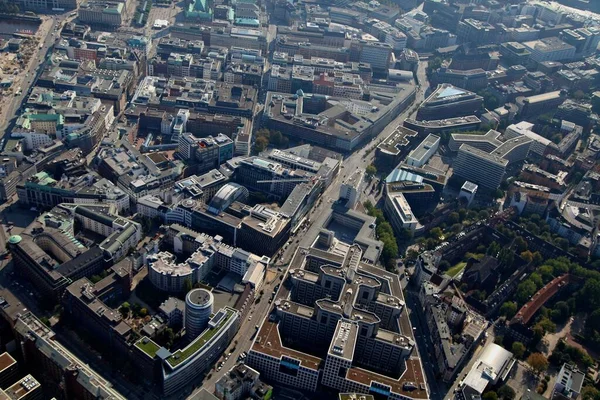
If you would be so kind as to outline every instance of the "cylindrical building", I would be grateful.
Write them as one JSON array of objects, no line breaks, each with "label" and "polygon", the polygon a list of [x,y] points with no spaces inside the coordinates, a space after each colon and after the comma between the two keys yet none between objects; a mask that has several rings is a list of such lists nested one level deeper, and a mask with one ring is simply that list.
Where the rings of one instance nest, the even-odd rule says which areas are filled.
[{"label": "cylindrical building", "polygon": [[186,337],[191,341],[195,339],[198,335],[204,331],[213,312],[213,307],[214,299],[212,293],[206,289],[198,288],[190,291],[186,297],[185,321],[186,333]]}]

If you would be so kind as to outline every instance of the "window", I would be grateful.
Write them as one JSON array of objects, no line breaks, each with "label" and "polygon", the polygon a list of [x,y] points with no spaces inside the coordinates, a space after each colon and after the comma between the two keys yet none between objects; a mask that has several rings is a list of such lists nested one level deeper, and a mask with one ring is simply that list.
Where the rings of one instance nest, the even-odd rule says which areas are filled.
[{"label": "window", "polygon": [[326,280],[325,283],[325,288],[331,288],[331,282],[330,280]]},{"label": "window", "polygon": [[338,377],[342,377],[343,378],[345,377],[347,372],[347,368],[343,367],[340,367],[338,370]]}]

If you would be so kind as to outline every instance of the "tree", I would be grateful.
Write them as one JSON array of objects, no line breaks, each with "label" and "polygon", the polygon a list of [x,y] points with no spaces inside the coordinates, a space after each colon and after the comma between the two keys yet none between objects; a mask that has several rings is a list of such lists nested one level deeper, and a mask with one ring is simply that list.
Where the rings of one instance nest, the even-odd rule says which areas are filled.
[{"label": "tree", "polygon": [[527,263],[531,263],[533,260],[533,255],[531,251],[527,250],[520,254],[521,258],[525,260]]},{"label": "tree", "polygon": [[525,303],[534,295],[537,290],[535,283],[528,279],[519,284],[517,288],[516,297],[517,301],[521,304]]},{"label": "tree", "polygon": [[497,393],[499,397],[505,400],[512,400],[515,398],[516,394],[514,390],[509,386],[508,385],[504,385],[498,389]]},{"label": "tree", "polygon": [[600,400],[600,391],[593,386],[587,385],[589,386],[584,386],[581,392],[582,398],[582,400]]},{"label": "tree", "polygon": [[521,359],[522,358],[524,354],[526,349],[523,343],[517,341],[512,344],[511,350],[515,357],[519,359]]},{"label": "tree", "polygon": [[498,400],[498,396],[495,391],[490,391],[486,393],[482,396],[483,400]]},{"label": "tree", "polygon": [[578,90],[573,93],[573,98],[577,100],[581,100],[581,99],[585,98],[586,95],[585,94],[582,90]]},{"label": "tree", "polygon": [[408,250],[406,254],[406,259],[411,261],[415,261],[419,255],[419,253],[415,250],[411,248],[411,249]]},{"label": "tree", "polygon": [[451,212],[453,213],[450,213],[447,219],[448,224],[452,225],[453,224],[457,223],[460,221],[460,217],[459,213],[455,212]]},{"label": "tree", "polygon": [[431,238],[438,240],[443,236],[443,232],[440,227],[435,227],[431,229],[429,233]]},{"label": "tree", "polygon": [[531,366],[532,370],[539,376],[539,375],[547,370],[549,365],[548,361],[544,355],[540,353],[531,353],[527,359],[527,363]]},{"label": "tree", "polygon": [[543,256],[537,251],[533,253],[533,257],[532,261],[535,266],[540,265],[543,261]]},{"label": "tree", "polygon": [[488,218],[489,218],[489,212],[486,210],[481,210],[478,214],[479,219],[484,220]]},{"label": "tree", "polygon": [[493,193],[493,197],[496,199],[500,199],[500,198],[504,197],[504,192],[500,189],[496,189]]},{"label": "tree", "polygon": [[186,278],[183,283],[183,290],[184,294],[186,294],[191,290],[193,289],[192,281],[188,278]]},{"label": "tree", "polygon": [[370,164],[370,165],[366,167],[365,171],[367,175],[368,178],[370,179],[377,174],[377,170],[375,166],[372,164]]},{"label": "tree", "polygon": [[128,302],[124,302],[119,309],[119,310],[124,317],[126,317],[129,315],[131,307],[129,303]]},{"label": "tree", "polygon": [[139,312],[139,315],[140,317],[144,317],[148,315],[148,310],[145,308],[141,308]]},{"label": "tree", "polygon": [[582,306],[583,309],[591,310],[596,310],[600,308],[600,281],[593,279],[588,279],[585,283],[583,288],[579,292],[577,296],[578,298],[578,304]]},{"label": "tree", "polygon": [[509,319],[513,317],[517,312],[517,305],[516,303],[511,301],[506,301],[508,302],[503,303],[499,310],[500,314],[504,316]]},{"label": "tree", "polygon": [[558,323],[564,323],[569,317],[571,313],[569,305],[564,301],[560,301],[555,304],[553,309],[551,313],[552,320]]},{"label": "tree", "polygon": [[255,142],[255,151],[259,153],[263,151],[267,148],[269,144],[269,140],[267,138],[263,137],[258,137]]},{"label": "tree", "polygon": [[528,245],[524,238],[520,236],[518,236],[514,239],[514,243],[516,247],[516,248],[519,253],[524,251],[527,250]]}]

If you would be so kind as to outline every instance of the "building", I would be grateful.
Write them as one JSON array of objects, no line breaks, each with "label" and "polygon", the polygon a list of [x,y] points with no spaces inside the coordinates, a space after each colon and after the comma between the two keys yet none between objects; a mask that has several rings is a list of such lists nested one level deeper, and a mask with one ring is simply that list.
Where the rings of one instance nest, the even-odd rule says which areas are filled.
[{"label": "building", "polygon": [[467,203],[467,207],[469,207],[472,203],[474,199],[477,192],[478,187],[479,186],[469,181],[465,181],[461,188],[460,192],[459,193],[458,198],[465,198]]},{"label": "building", "polygon": [[270,259],[266,257],[261,257],[238,248],[232,247],[222,243],[220,237],[213,237],[195,232],[180,226],[175,225],[175,229],[179,231],[174,237],[174,248],[177,253],[191,254],[185,262],[177,263],[175,255],[167,252],[161,252],[147,256],[148,270],[148,277],[150,281],[157,289],[168,292],[182,292],[185,286],[185,280],[189,281],[193,285],[203,280],[210,271],[215,267],[236,273],[242,278],[249,272],[254,270],[259,263],[268,266]]},{"label": "building", "polygon": [[398,126],[390,135],[377,145],[376,154],[376,161],[388,167],[394,167],[406,157],[413,142],[417,140],[418,136],[418,132],[405,126]]},{"label": "building", "polygon": [[488,387],[493,387],[507,380],[511,372],[516,361],[511,353],[495,343],[491,343],[486,345],[481,355],[473,365],[460,385],[458,389],[464,399],[472,398],[475,396],[481,396]]},{"label": "building", "polygon": [[434,134],[439,135],[447,133],[452,133],[464,131],[475,131],[479,129],[482,121],[474,115],[471,115],[463,117],[449,118],[438,120],[424,120],[420,121],[408,118],[403,121],[403,126],[417,132],[421,135],[430,134]]},{"label": "building", "polygon": [[[370,64],[374,70],[387,70],[390,65],[390,59],[393,49],[391,45],[387,43],[383,43],[376,41],[371,41],[360,40],[351,42],[351,52],[356,51],[358,52],[358,59],[353,59],[351,60]],[[356,47],[356,50],[352,49]]]},{"label": "building", "polygon": [[0,386],[5,387],[14,382],[17,378],[18,372],[18,367],[17,362],[9,353],[5,352],[0,355]]},{"label": "building", "polygon": [[577,369],[575,366],[565,363],[561,368],[552,391],[551,400],[575,400],[580,396],[584,382],[585,374]]},{"label": "building", "polygon": [[417,113],[417,120],[438,120],[442,119],[473,115],[479,115],[483,104],[483,98],[476,94],[463,89],[457,88],[449,84],[440,84],[427,99],[422,102]]},{"label": "building", "polygon": [[357,203],[360,199],[360,192],[364,177],[364,171],[360,169],[347,176],[349,177],[344,181],[340,187],[339,195],[339,199],[344,200],[347,208],[354,209]]},{"label": "building", "polygon": [[434,367],[444,382],[451,382],[462,369],[463,365],[469,358],[473,351],[484,336],[484,331],[488,324],[485,318],[470,310],[462,298],[455,296],[442,300],[433,295],[425,295],[424,313],[433,349]]},{"label": "building", "polygon": [[477,184],[488,189],[494,190],[498,188],[505,174],[509,161],[499,156],[494,155],[466,144],[462,144],[459,149],[457,157],[454,164],[454,174],[458,177]]},{"label": "building", "polygon": [[43,399],[43,390],[40,383],[32,375],[28,375],[15,382],[4,390],[0,389],[0,397],[9,400],[39,400]]},{"label": "building", "polygon": [[526,121],[522,121],[516,124],[512,124],[507,127],[504,135],[508,138],[513,138],[521,136],[525,136],[531,139],[533,142],[530,149],[531,152],[536,154],[541,157],[545,155],[549,149],[549,147],[554,147],[554,144],[548,139],[532,131],[534,124]]},{"label": "building", "polygon": [[576,49],[575,47],[563,41],[557,37],[549,37],[536,40],[524,42],[522,44],[531,54],[530,59],[538,63],[546,61],[561,61],[570,60],[575,57]]},{"label": "building", "polygon": [[440,84],[446,83],[461,88],[472,91],[480,91],[488,86],[488,76],[485,70],[480,68],[468,70],[459,70],[442,67],[435,72],[431,78],[435,83]]},{"label": "building", "polygon": [[118,27],[122,25],[125,4],[120,2],[92,1],[88,1],[80,6],[78,10],[78,21],[92,25],[99,25],[111,27]]},{"label": "building", "polygon": [[184,133],[179,136],[178,153],[183,159],[188,161],[193,164],[196,172],[201,173],[218,168],[220,165],[233,158],[234,150],[234,141],[224,134],[219,134],[215,137],[211,136],[199,138],[190,133]]},{"label": "building", "polygon": [[246,398],[247,395],[251,398],[268,400],[272,394],[273,387],[260,381],[260,375],[257,371],[245,364],[239,363],[233,367],[215,383],[215,393],[217,397],[222,400],[241,400]]},{"label": "building", "polygon": [[160,346],[147,337],[143,337],[137,341],[133,347],[135,359],[142,365],[152,365],[158,367],[159,382],[163,396],[169,396],[176,393],[192,381],[196,380],[207,370],[212,367],[232,340],[239,327],[240,321],[240,312],[227,306],[219,310],[211,317],[205,330],[185,347],[172,352],[165,348]]},{"label": "building", "polygon": [[[272,317],[264,321],[248,354],[248,364],[267,379],[300,389],[314,392],[322,385],[342,393],[363,393],[395,399],[408,398],[414,399],[427,398],[420,361],[415,358],[413,332],[405,309],[398,278],[393,275],[386,276],[382,269],[360,261],[363,257],[360,247],[352,246],[345,251],[337,254],[315,248],[305,249],[297,253],[290,265],[289,281],[282,284],[275,297]],[[310,343],[301,338],[311,337]]]},{"label": "building", "polygon": [[128,260],[113,267],[109,275],[95,284],[85,277],[78,280],[69,285],[64,294],[61,303],[64,308],[64,317],[77,324],[77,329],[98,340],[96,347],[113,354],[113,360],[121,358],[127,352],[128,342],[135,338],[132,328],[124,319],[120,311],[110,307],[105,303],[121,301],[129,296],[131,281],[131,264]]},{"label": "building", "polygon": [[527,97],[518,97],[516,101],[520,118],[527,118],[549,112],[561,105],[566,99],[566,91],[560,90]]},{"label": "building", "polygon": [[278,130],[296,140],[300,140],[321,146],[344,152],[351,151],[374,137],[414,100],[415,88],[412,83],[400,83],[393,87],[388,86],[368,85],[364,88],[370,92],[369,100],[360,100],[316,94],[307,94],[301,91],[293,95],[282,93],[268,92],[266,102],[267,106],[264,111],[265,125],[270,129]]},{"label": "building", "polygon": [[406,159],[406,163],[411,166],[421,167],[428,161],[431,156],[435,154],[439,146],[440,141],[440,137],[432,134],[429,134],[415,149],[411,151]]},{"label": "building", "polygon": [[500,54],[502,55],[503,59],[507,61],[509,65],[521,65],[523,66],[528,64],[531,54],[531,53],[524,45],[519,42],[505,42],[500,45]]},{"label": "building", "polygon": [[396,232],[402,232],[405,228],[413,232],[417,227],[418,221],[406,199],[402,193],[395,193],[387,190],[385,201],[384,210],[390,221],[392,226]]},{"label": "building", "polygon": [[213,312],[214,298],[211,292],[205,289],[200,288],[189,291],[186,296],[185,306],[185,318],[186,338],[192,342],[198,335],[204,331],[208,323]]},{"label": "building", "polygon": [[93,398],[107,400],[124,400],[125,398],[112,388],[111,384],[105,379],[80,360],[62,345],[55,336],[54,332],[38,319],[30,312],[26,312],[17,319],[14,329],[17,339],[21,344],[20,348],[28,367],[32,368],[32,373],[45,378],[42,383],[61,388],[58,395],[68,398]]}]

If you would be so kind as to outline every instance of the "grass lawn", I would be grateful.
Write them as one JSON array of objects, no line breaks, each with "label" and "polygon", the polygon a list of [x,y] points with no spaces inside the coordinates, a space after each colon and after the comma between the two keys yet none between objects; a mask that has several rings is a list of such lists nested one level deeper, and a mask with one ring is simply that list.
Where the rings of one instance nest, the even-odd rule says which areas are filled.
[{"label": "grass lawn", "polygon": [[447,270],[446,273],[448,275],[451,277],[455,277],[457,275],[463,270],[466,265],[466,262],[462,261],[463,262],[460,262],[455,265]]}]

